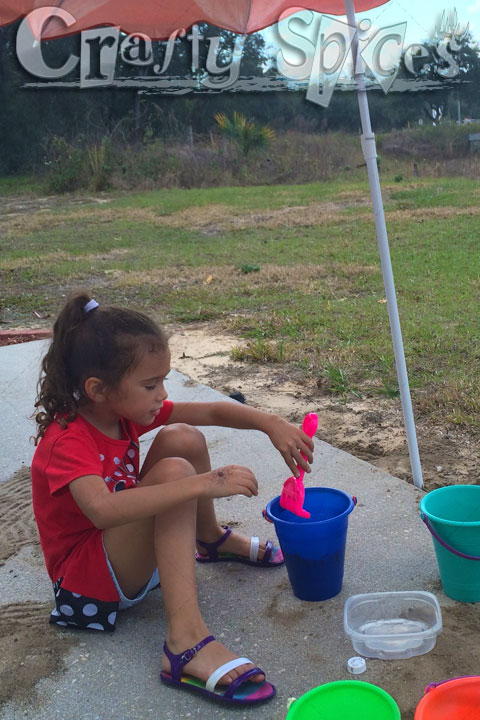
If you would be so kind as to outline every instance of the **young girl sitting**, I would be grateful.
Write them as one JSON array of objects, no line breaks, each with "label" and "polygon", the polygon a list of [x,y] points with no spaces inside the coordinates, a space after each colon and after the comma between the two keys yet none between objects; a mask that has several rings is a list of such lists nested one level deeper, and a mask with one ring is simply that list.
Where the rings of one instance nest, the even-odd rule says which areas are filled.
[{"label": "young girl sitting", "polygon": [[[301,430],[277,416],[235,402],[189,403],[168,401],[164,383],[170,369],[170,356],[166,334],[146,315],[124,309],[101,307],[83,291],[70,297],[55,323],[53,340],[43,361],[36,415],[39,442],[32,464],[33,505],[48,573],[54,585],[55,606],[49,622],[62,626],[113,631],[118,610],[136,605],[160,580],[167,625],[160,680],[172,686],[186,688],[232,703],[254,703],[272,698],[276,689],[247,658],[239,658],[213,639],[200,613],[195,584],[195,542],[198,562],[237,561],[268,568],[284,563],[280,549],[218,526],[212,499],[240,494],[250,498],[258,493],[257,480],[249,468],[233,465],[212,470],[205,438],[194,426],[209,425],[261,430],[267,434],[294,474],[298,474],[297,464],[310,471],[302,453],[312,462],[313,442]],[[139,470],[139,435],[160,427],[142,466]]]}]

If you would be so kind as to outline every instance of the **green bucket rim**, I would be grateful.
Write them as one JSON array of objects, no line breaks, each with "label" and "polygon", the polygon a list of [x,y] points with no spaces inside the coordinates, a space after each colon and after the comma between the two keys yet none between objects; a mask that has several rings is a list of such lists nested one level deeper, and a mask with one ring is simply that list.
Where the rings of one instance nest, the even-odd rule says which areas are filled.
[{"label": "green bucket rim", "polygon": [[310,698],[315,695],[324,693],[333,688],[337,688],[340,686],[357,690],[360,692],[368,691],[372,694],[379,696],[385,700],[394,714],[390,720],[401,720],[401,716],[399,708],[394,698],[381,688],[377,686],[367,682],[356,680],[343,680],[323,684],[314,688],[306,693],[293,703],[287,715],[286,720],[301,720],[301,716],[297,713],[302,711],[302,706],[306,705]]},{"label": "green bucket rim", "polygon": [[428,517],[429,519],[439,523],[456,527],[475,527],[480,526],[480,520],[476,521],[459,521],[451,520],[438,516],[427,510],[425,506],[431,496],[436,495],[455,492],[462,492],[463,489],[469,489],[476,488],[475,492],[480,491],[480,485],[470,485],[455,485],[438,488],[426,494],[422,499],[420,503],[420,512]]}]

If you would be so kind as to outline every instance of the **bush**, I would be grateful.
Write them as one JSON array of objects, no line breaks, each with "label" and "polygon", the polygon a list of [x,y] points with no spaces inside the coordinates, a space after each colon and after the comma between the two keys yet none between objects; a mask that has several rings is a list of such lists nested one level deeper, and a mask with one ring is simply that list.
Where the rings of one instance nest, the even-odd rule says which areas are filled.
[{"label": "bush", "polygon": [[393,132],[379,136],[379,145],[383,152],[400,157],[408,157],[414,160],[441,160],[465,157],[469,154],[469,134],[473,132],[480,132],[480,127],[472,125],[461,125],[445,122],[435,126],[426,126]]},{"label": "bush", "polygon": [[[217,135],[196,139],[193,145],[182,140],[161,140],[147,134],[143,144],[114,143],[106,136],[99,142],[88,142],[80,136],[75,143],[69,143],[63,138],[55,136],[49,139],[45,160],[48,170],[48,190],[56,193],[69,192],[81,189],[99,191],[112,187],[125,190],[146,190],[160,188],[187,188],[235,185],[267,185],[326,181],[365,166],[358,135],[345,133],[303,133],[289,131],[270,137],[268,151],[243,153],[232,143]],[[468,134],[476,128],[446,124],[438,127],[417,128],[378,136],[378,145],[382,152],[383,173],[391,172],[395,183],[401,183],[410,173],[413,164],[418,165],[412,172],[435,177],[455,175],[476,178],[480,177],[480,153],[469,153]]]},{"label": "bush", "polygon": [[222,135],[233,143],[234,145],[245,157],[253,151],[263,149],[267,149],[272,141],[275,137],[275,132],[267,125],[260,126],[240,113],[234,112],[232,120],[227,117],[226,113],[216,113],[215,118]]},{"label": "bush", "polygon": [[347,167],[355,167],[362,163],[361,147],[357,136],[342,133],[306,134],[291,131],[280,135],[269,135],[268,144],[259,152],[251,148],[248,153],[238,152],[236,145],[218,136],[211,136],[209,140],[198,140],[192,145],[183,141],[164,141],[147,134],[142,145],[114,143],[106,136],[99,142],[88,143],[81,135],[74,144],[55,136],[49,139],[45,161],[48,168],[48,190],[58,193],[85,189],[100,191],[111,187],[121,189],[136,189],[212,187],[226,185],[248,185],[315,182],[330,179]]},{"label": "bush", "polygon": [[111,155],[111,147],[109,139],[106,135],[99,144],[94,144],[87,148],[86,152],[87,164],[89,173],[89,187],[95,191],[101,191],[107,189],[110,185],[110,177],[112,170],[112,165],[113,159]]},{"label": "bush", "polygon": [[50,192],[57,193],[71,192],[82,187],[85,181],[84,164],[84,159],[82,150],[78,147],[73,147],[62,137],[54,136],[48,141],[47,150],[44,162],[48,169],[47,187]]},{"label": "bush", "polygon": [[70,144],[63,137],[53,136],[47,141],[44,162],[48,169],[47,180],[47,188],[50,192],[57,193],[70,192],[81,189],[90,189],[96,191],[105,190],[109,185],[109,180],[112,170],[112,159],[109,139],[105,136],[100,143],[85,144],[83,138],[79,138],[75,144]]}]

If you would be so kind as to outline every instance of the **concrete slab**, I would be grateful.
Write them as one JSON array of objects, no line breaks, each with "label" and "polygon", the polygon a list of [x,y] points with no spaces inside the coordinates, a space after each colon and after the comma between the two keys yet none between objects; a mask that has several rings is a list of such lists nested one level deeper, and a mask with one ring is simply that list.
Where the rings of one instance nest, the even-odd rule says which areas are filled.
[{"label": "concrete slab", "polygon": [[26,343],[10,345],[0,348],[0,396],[1,400],[0,429],[4,450],[2,462],[0,468],[0,482],[4,481],[23,465],[30,465],[35,448],[29,437],[35,434],[35,424],[31,418],[34,408],[36,393],[36,385],[40,374],[41,360],[48,346],[48,341],[43,340]]},{"label": "concrete slab", "polygon": [[[285,568],[265,571],[234,564],[198,567],[199,596],[206,619],[215,635],[236,651],[251,657],[267,671],[269,679],[277,685],[279,695],[270,703],[250,710],[225,708],[161,686],[158,677],[165,624],[160,591],[153,591],[142,605],[121,615],[116,632],[110,636],[84,633],[65,659],[65,673],[40,680],[34,703],[25,707],[11,703],[0,709],[0,720],[130,720],[199,718],[206,720],[234,717],[261,720],[285,720],[288,697],[298,697],[323,682],[352,678],[346,671],[346,660],[355,654],[343,631],[343,604],[350,595],[363,592],[421,589],[436,592],[445,608],[451,602],[440,593],[437,570],[432,545],[419,518],[418,505],[422,492],[341,451],[317,440],[314,469],[307,484],[336,487],[357,496],[359,503],[350,517],[343,589],[338,597],[323,603],[304,603],[293,597]],[[262,433],[205,427],[214,466],[236,463],[249,465],[260,481],[260,496],[251,500],[237,497],[217,502],[219,519],[224,522],[235,521],[243,531],[265,537],[273,535],[273,527],[265,522],[260,513],[270,499],[278,494],[288,473],[282,459]],[[34,449],[25,439],[34,432],[31,414],[40,358],[46,347],[45,340],[0,349],[3,455],[2,480],[30,460]],[[50,585],[42,568],[30,561],[27,547],[0,570],[0,597],[4,606],[28,588],[28,597],[40,602],[50,599]],[[174,371],[168,386],[171,399],[226,400],[221,394]],[[389,663],[367,660],[367,673],[360,678],[381,686],[395,696],[395,685]],[[433,679],[428,676],[417,681],[417,703],[421,697],[420,688]],[[152,436],[141,441],[145,453]],[[47,626],[45,632],[59,632]]]}]

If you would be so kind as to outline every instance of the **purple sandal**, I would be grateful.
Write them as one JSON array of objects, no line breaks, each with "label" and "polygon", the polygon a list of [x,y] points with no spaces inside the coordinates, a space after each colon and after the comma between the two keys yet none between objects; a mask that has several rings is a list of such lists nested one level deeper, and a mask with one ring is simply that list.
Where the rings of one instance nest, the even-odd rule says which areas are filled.
[{"label": "purple sandal", "polygon": [[258,674],[266,675],[260,668],[254,667],[237,677],[230,685],[224,686],[222,693],[215,689],[218,681],[227,673],[239,666],[251,662],[248,658],[238,658],[224,664],[212,673],[206,682],[200,680],[192,676],[182,675],[183,667],[207,644],[216,639],[212,636],[208,636],[194,647],[186,650],[179,654],[172,653],[165,642],[164,651],[170,662],[171,668],[170,672],[164,671],[160,673],[161,681],[171,686],[197,692],[212,699],[232,704],[239,704],[243,705],[264,702],[272,698],[276,692],[275,686],[265,680],[261,683],[250,681],[250,678]]},{"label": "purple sandal", "polygon": [[259,541],[258,537],[251,537],[250,556],[246,557],[231,553],[219,553],[218,548],[222,545],[232,532],[231,526],[223,526],[225,530],[224,534],[218,541],[210,543],[197,539],[197,543],[205,549],[206,554],[196,552],[196,561],[202,563],[206,563],[232,561],[260,567],[278,567],[284,564],[284,559],[281,549],[275,546],[271,540],[267,541],[264,555],[262,559],[258,559]]}]

